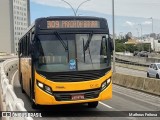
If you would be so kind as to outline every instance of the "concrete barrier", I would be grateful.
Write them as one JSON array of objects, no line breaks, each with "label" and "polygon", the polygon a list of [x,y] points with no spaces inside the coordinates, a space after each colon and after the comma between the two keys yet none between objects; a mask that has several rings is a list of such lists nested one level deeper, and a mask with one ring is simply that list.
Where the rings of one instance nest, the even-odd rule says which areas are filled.
[{"label": "concrete barrier", "polygon": [[121,60],[128,61],[140,64],[145,65],[150,65],[152,63],[160,62],[160,59],[156,58],[148,58],[144,57],[132,56],[128,56],[116,54],[116,58]]},{"label": "concrete barrier", "polygon": [[119,63],[115,62],[117,63],[115,65],[119,67],[127,68],[140,71],[147,71],[148,69],[148,67],[138,66],[130,64]]},{"label": "concrete barrier", "polygon": [[[0,95],[1,93],[0,99],[0,103],[1,111],[22,111],[27,112],[27,111],[24,107],[24,101],[23,103],[22,99],[18,98],[17,97],[13,89],[13,85],[11,83],[12,78],[11,80],[12,76],[13,77],[11,73],[17,69],[18,59],[9,59],[2,63],[2,64],[0,72],[1,75],[0,84],[1,82],[0,87]],[[33,120],[33,118],[29,117],[16,117],[16,120]],[[2,117],[2,120],[14,120],[14,118],[8,117]]]},{"label": "concrete barrier", "polygon": [[160,80],[158,79],[146,78],[134,76],[126,75],[118,73],[113,73],[112,80],[114,84],[116,84],[126,87],[142,91],[157,95],[159,95],[160,97]]}]

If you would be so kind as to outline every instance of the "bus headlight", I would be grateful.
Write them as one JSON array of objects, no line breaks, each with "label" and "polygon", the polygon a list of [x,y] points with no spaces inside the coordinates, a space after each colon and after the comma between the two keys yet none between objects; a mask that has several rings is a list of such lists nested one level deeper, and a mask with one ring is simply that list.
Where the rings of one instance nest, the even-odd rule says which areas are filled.
[{"label": "bus headlight", "polygon": [[107,81],[107,83],[108,85],[111,81],[110,77]]},{"label": "bus headlight", "polygon": [[52,94],[52,90],[51,87],[48,86],[38,81],[37,82],[38,87],[39,87],[44,91],[50,94]]},{"label": "bus headlight", "polygon": [[109,79],[108,79],[102,83],[101,87],[101,91],[102,91],[106,88],[107,88],[111,81],[110,77]]},{"label": "bus headlight", "polygon": [[37,85],[41,88],[43,89],[44,85],[42,83],[38,82],[37,81]]}]

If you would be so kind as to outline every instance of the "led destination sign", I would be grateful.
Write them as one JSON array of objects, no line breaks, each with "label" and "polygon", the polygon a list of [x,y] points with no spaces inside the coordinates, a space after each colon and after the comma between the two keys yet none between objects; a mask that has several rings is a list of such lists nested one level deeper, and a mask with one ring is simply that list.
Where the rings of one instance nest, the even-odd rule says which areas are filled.
[{"label": "led destination sign", "polygon": [[95,20],[50,20],[52,21],[47,21],[47,27],[48,29],[59,28],[100,28],[100,22]]}]

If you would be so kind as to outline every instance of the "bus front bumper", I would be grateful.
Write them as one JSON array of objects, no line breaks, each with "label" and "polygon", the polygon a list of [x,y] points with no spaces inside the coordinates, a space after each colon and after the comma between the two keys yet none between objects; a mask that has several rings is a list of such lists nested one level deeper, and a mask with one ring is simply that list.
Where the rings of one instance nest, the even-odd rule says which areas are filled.
[{"label": "bus front bumper", "polygon": [[65,90],[64,95],[63,92],[57,94],[56,92],[56,94],[52,93],[54,94],[49,94],[44,91],[41,89],[36,85],[35,93],[36,91],[35,98],[35,104],[40,105],[54,105],[69,104],[82,103],[86,103],[91,102],[104,100],[111,99],[112,97],[112,81],[108,86],[108,87],[103,90],[104,91],[98,90],[99,89],[93,91],[91,90],[84,92],[85,93],[84,94],[89,92],[90,91],[89,95],[90,94],[94,94],[95,92],[95,95],[97,90],[97,92],[99,91],[98,95],[96,96],[98,97],[90,98],[86,99],[88,98],[86,98],[78,100],[74,100],[70,99],[70,100],[59,99],[60,97],[58,98],[57,99],[57,95],[60,95],[61,97],[61,93],[63,97],[63,95],[70,96],[74,94],[74,95],[79,94],[77,95],[82,94],[83,94],[83,92],[78,93],[75,91],[74,90],[71,94],[69,93],[67,94]]}]

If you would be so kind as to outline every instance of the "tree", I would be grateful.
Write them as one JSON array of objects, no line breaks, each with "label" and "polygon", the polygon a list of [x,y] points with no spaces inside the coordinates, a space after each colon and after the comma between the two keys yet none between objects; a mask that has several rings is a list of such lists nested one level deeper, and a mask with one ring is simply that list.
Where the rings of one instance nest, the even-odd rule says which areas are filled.
[{"label": "tree", "polygon": [[126,38],[127,40],[132,38],[132,34],[133,33],[129,32],[126,34]]},{"label": "tree", "polygon": [[115,48],[116,52],[124,52],[125,50],[125,45],[121,43],[117,43],[116,46],[116,50]]},{"label": "tree", "polygon": [[125,50],[125,46],[124,43],[128,40],[124,39],[120,39],[122,40],[116,39],[115,41],[116,47],[115,48],[116,52],[124,52]]},{"label": "tree", "polygon": [[151,33],[150,36],[151,37],[155,39],[156,39],[156,34],[155,33]]}]

